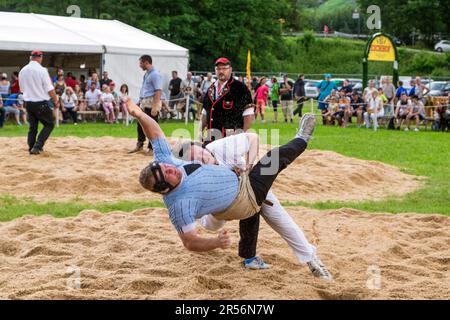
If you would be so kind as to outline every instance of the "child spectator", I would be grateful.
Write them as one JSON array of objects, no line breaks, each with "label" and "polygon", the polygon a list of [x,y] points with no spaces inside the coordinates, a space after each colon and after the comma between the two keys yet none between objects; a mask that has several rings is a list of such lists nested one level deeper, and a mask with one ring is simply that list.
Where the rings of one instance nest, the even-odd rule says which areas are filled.
[{"label": "child spectator", "polygon": [[420,121],[424,120],[425,119],[425,115],[424,106],[422,102],[416,94],[412,98],[411,105],[408,112],[407,117],[406,115],[407,126],[404,131],[409,131],[412,120],[415,120],[416,124],[416,128],[413,130],[417,132],[419,131],[419,127]]},{"label": "child spectator", "polygon": [[277,109],[279,101],[279,85],[276,77],[273,77],[271,83],[272,81],[271,94],[271,99],[273,108],[274,116],[273,122],[276,123],[278,122],[278,113]]},{"label": "child spectator", "polygon": [[324,101],[327,101],[327,109],[322,109],[322,116],[324,120],[324,124],[334,125],[335,118],[335,114],[339,111],[339,108],[336,97],[333,95],[328,98]]},{"label": "child spectator", "polygon": [[256,99],[255,120],[257,119],[257,116],[259,112],[261,115],[261,123],[265,123],[264,116],[264,110],[267,100],[267,98],[269,90],[267,86],[266,85],[266,79],[267,78],[263,77],[260,80],[260,84],[258,88],[255,93]]},{"label": "child spectator", "polygon": [[127,121],[128,117],[128,113],[126,105],[126,101],[128,100],[129,96],[129,90],[127,85],[126,84],[122,84],[120,88],[119,100],[120,102],[120,110],[122,113],[122,122],[124,123]]},{"label": "child spectator", "polygon": [[105,122],[109,123],[111,124],[115,122],[114,108],[115,102],[114,96],[111,93],[110,87],[106,85],[104,85],[104,91],[101,95],[101,96],[100,100],[103,106],[103,109],[105,113]]},{"label": "child spectator", "polygon": [[366,110],[366,107],[364,101],[355,90],[352,95],[350,103],[352,110],[352,115],[357,117],[357,127],[360,128],[363,124],[363,115]]},{"label": "child spectator", "polygon": [[397,130],[400,130],[402,124],[404,120],[406,120],[407,115],[411,107],[411,100],[409,99],[406,91],[402,92],[400,100],[397,102],[397,106],[395,112],[395,118],[397,121]]}]

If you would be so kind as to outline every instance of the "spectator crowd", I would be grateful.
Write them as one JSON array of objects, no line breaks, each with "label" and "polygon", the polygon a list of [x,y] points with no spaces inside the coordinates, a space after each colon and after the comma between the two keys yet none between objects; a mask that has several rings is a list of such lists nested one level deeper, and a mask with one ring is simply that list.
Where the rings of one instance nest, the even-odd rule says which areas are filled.
[{"label": "spectator crowd", "polygon": [[[419,131],[420,123],[427,119],[425,110],[426,96],[429,90],[422,82],[420,76],[410,81],[410,90],[406,89],[402,81],[394,85],[389,77],[383,77],[378,88],[375,80],[370,80],[367,87],[361,92],[354,90],[349,80],[345,79],[339,88],[328,72],[316,86],[318,105],[324,125],[337,125],[344,128],[353,122],[359,127],[378,129],[381,123],[387,124],[388,128],[409,131],[413,125],[415,131]],[[101,79],[95,69],[90,69],[87,77],[80,75],[78,79],[70,72],[66,73],[59,67],[52,79],[59,101],[60,109],[54,109],[54,117],[62,123],[75,123],[102,118],[108,124],[123,122],[128,123],[129,117],[124,103],[129,97],[129,89],[126,83],[117,88],[116,84],[109,76],[108,71],[103,71]],[[293,123],[295,115],[302,116],[303,106],[306,100],[304,75],[300,74],[294,82],[286,74],[282,78],[272,77],[254,77],[249,81],[241,76],[235,79],[246,84],[252,94],[255,110],[255,120],[260,119],[261,123],[265,123],[265,109],[270,106],[273,110],[273,123],[277,123],[279,119],[278,109],[281,108],[280,121],[287,123]],[[184,79],[180,78],[177,71],[172,71],[172,77],[168,85],[169,99],[162,95],[161,102],[160,119],[183,119],[187,113],[189,120],[199,120],[202,113],[202,103],[209,88],[215,81],[212,73],[195,76],[189,71]],[[0,73],[0,128],[11,114],[15,123],[20,126],[27,125],[27,115],[19,85],[18,72],[13,72],[10,79],[6,73]],[[439,129],[450,128],[450,94],[447,102],[442,103],[434,110],[433,123]]]}]

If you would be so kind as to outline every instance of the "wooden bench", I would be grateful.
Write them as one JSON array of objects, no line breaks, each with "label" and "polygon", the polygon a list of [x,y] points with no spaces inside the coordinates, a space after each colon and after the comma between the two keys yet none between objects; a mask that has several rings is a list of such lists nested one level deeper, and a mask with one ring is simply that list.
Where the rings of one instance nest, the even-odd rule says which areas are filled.
[{"label": "wooden bench", "polygon": [[99,115],[103,114],[104,113],[100,111],[96,111],[89,110],[85,111],[78,111],[77,113],[80,115],[95,115],[94,120],[95,123],[99,117]]}]

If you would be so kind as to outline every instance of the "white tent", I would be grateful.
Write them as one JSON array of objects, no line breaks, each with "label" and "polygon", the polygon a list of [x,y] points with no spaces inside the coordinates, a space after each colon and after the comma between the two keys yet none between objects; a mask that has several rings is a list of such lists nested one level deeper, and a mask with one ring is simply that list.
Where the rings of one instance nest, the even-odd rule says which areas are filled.
[{"label": "white tent", "polygon": [[[22,52],[28,54],[33,50],[40,50],[46,53],[55,53],[62,54],[66,59],[70,59],[70,54],[81,56],[85,59],[97,55],[99,67],[102,71],[107,71],[118,87],[124,83],[128,84],[131,96],[137,99],[144,72],[139,67],[138,58],[145,53],[152,56],[154,65],[163,78],[164,89],[166,93],[172,70],[177,70],[180,75],[187,74],[189,57],[187,49],[174,44],[116,20],[104,20],[21,13],[0,12],[0,68],[4,65],[12,65],[3,63],[2,59],[14,59],[10,52],[16,52],[17,57]],[[13,67],[21,67],[28,62],[21,57],[21,64]],[[11,54],[2,57],[2,52]],[[83,61],[79,57],[77,61]]]}]

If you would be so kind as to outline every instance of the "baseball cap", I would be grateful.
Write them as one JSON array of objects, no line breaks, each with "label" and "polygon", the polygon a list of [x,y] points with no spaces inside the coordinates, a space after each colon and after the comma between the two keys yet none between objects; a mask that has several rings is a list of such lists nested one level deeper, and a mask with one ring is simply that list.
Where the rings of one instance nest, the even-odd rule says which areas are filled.
[{"label": "baseball cap", "polygon": [[215,62],[216,67],[219,63],[220,64],[230,65],[230,63],[229,59],[228,59],[224,57],[220,57],[222,58],[218,58]]},{"label": "baseball cap", "polygon": [[329,73],[327,73],[323,76],[326,78],[332,78],[332,75]]},{"label": "baseball cap", "polygon": [[43,56],[43,53],[44,52],[35,50],[31,52],[31,56],[37,57],[39,56]]}]

